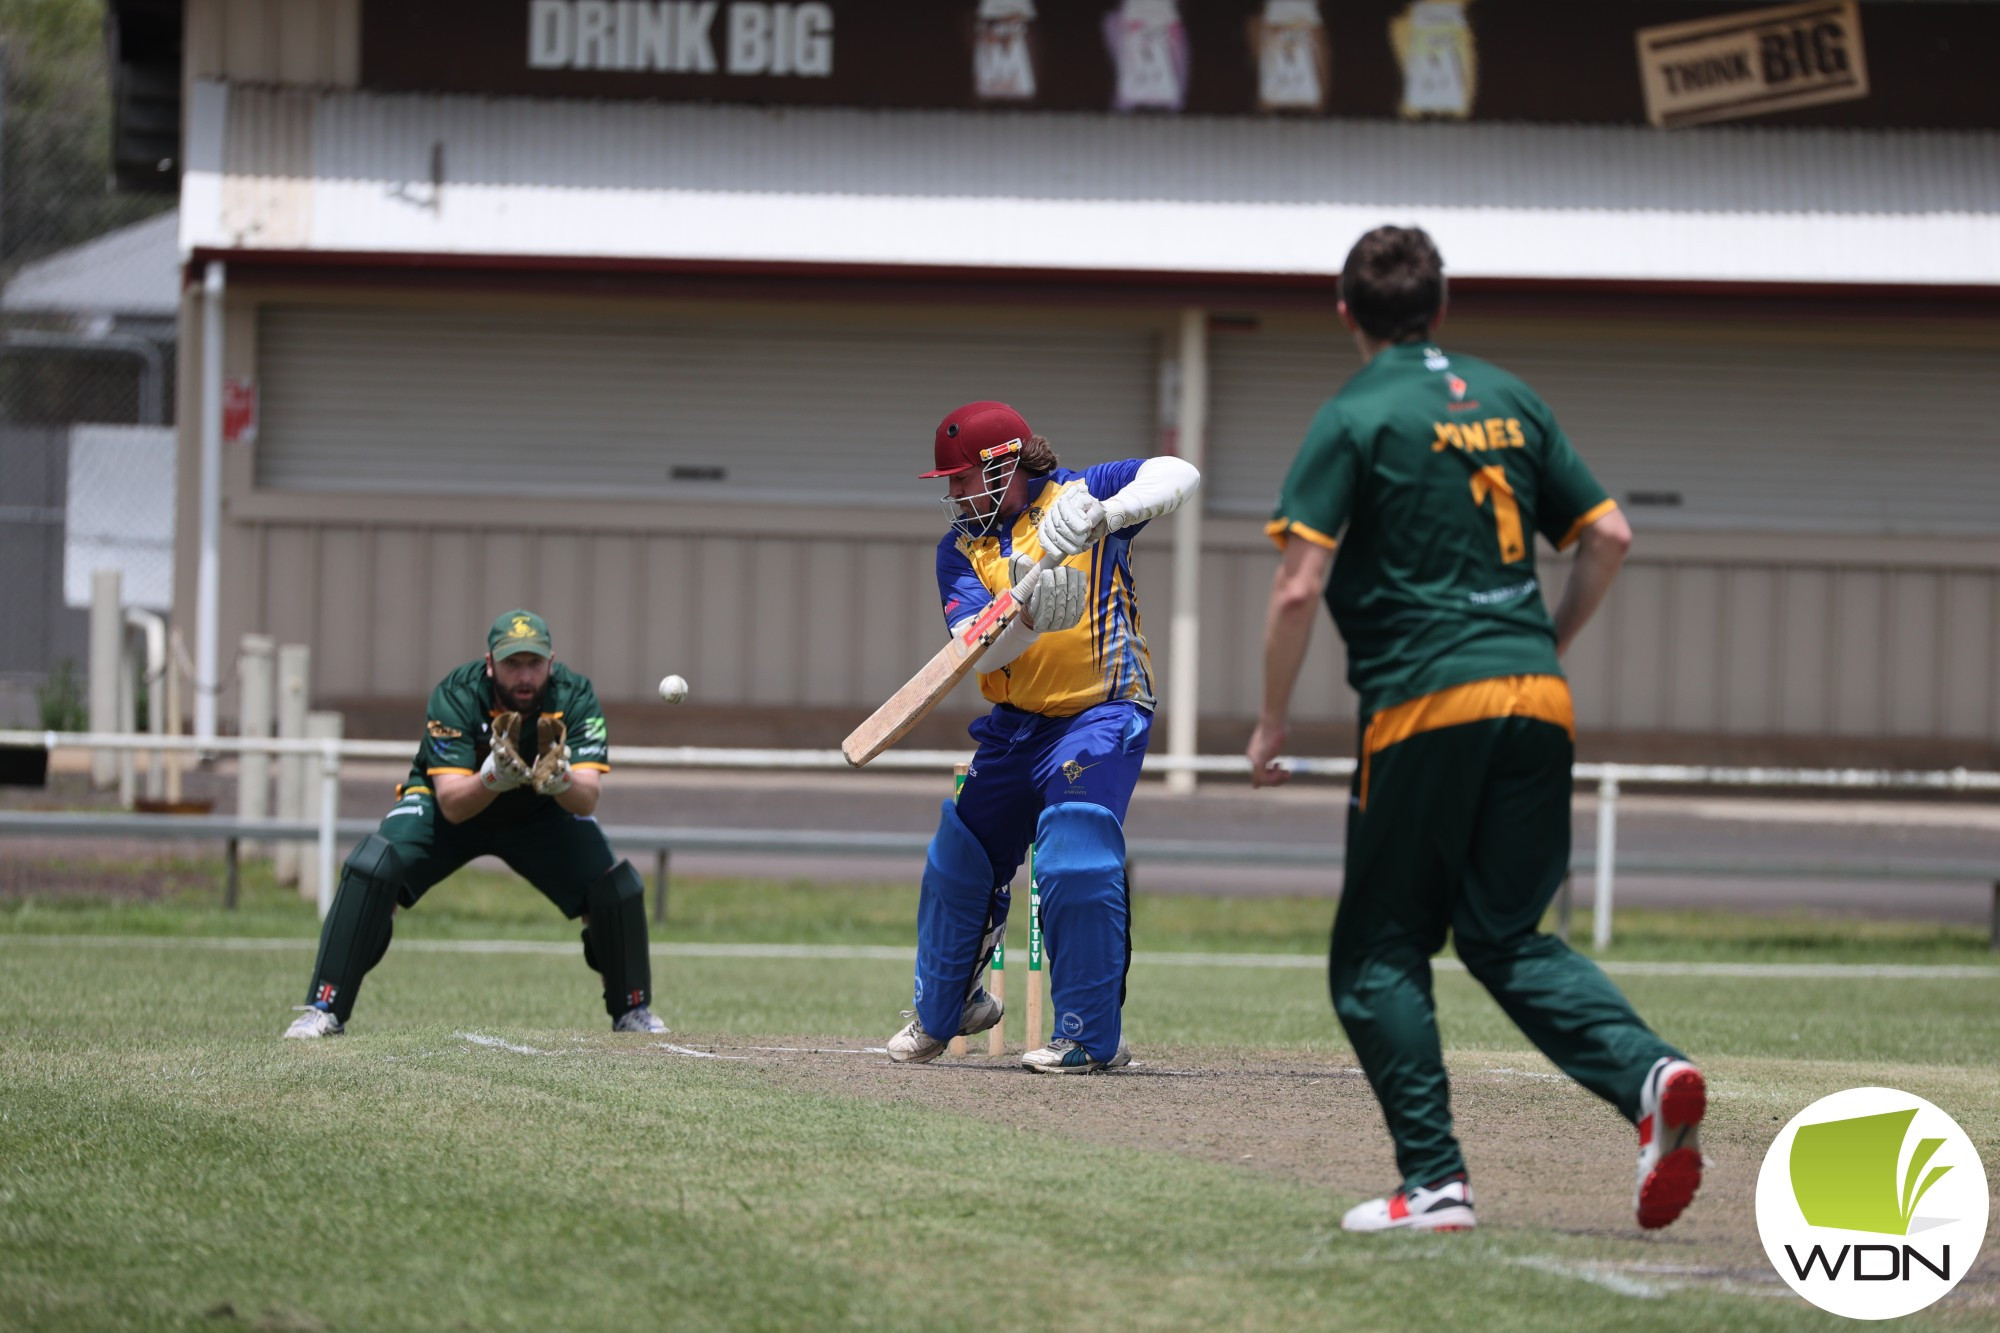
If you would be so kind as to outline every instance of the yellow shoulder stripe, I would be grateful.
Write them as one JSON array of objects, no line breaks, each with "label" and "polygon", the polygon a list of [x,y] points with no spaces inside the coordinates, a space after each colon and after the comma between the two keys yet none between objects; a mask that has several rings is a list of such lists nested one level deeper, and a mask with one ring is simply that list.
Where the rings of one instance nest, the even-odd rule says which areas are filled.
[{"label": "yellow shoulder stripe", "polygon": [[436,776],[441,774],[474,775],[475,770],[467,768],[430,768],[426,770],[426,776]]},{"label": "yellow shoulder stripe", "polygon": [[1284,518],[1276,518],[1265,524],[1265,531],[1280,551],[1284,550],[1288,536],[1295,534],[1312,543],[1328,550],[1335,550],[1338,542],[1335,538],[1297,521]]},{"label": "yellow shoulder stripe", "polygon": [[1608,498],[1587,511],[1576,520],[1556,545],[1558,550],[1565,550],[1579,538],[1583,530],[1609,513],[1618,509],[1617,502]]},{"label": "yellow shoulder stripe", "polygon": [[591,761],[572,763],[572,769],[589,769],[608,773],[610,769],[610,764]]}]

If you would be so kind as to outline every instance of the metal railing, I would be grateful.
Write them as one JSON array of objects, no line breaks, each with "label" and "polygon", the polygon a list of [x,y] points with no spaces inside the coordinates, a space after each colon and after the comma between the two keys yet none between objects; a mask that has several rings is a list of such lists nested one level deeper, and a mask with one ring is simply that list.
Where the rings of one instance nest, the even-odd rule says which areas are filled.
[{"label": "metal railing", "polygon": [[[162,815],[127,815],[133,832],[213,837],[228,839],[304,840],[307,826],[316,845],[318,906],[322,918],[330,907],[342,823],[338,818],[338,783],[343,759],[408,759],[409,742],[341,739],[212,738],[0,729],[0,747],[105,749],[208,754],[306,755],[319,757],[323,778],[317,819],[300,824]],[[1617,856],[1617,806],[1623,784],[2000,794],[2000,773],[1969,770],[1876,770],[1585,763],[1572,768],[1578,784],[1596,783],[1598,802],[1595,856],[1572,862],[1572,872],[1593,874],[1593,944],[1600,951],[1611,944]],[[655,830],[630,828],[607,831],[629,846],[656,850],[793,850],[810,854],[921,851],[925,836],[800,830]],[[1994,884],[1994,941],[2000,948],[2000,856],[1991,867],[1968,864],[1854,867],[1838,863],[1772,865],[1753,862],[1656,861],[1627,863],[1646,872],[1777,877],[1966,879]],[[847,771],[849,766],[837,750],[620,746],[616,761],[627,767]],[[1131,848],[1135,860],[1164,859],[1200,862],[1325,865],[1338,858],[1341,849],[1329,845],[1206,843],[1138,840]],[[1248,775],[1244,756],[1148,754],[1143,770],[1155,774],[1182,772],[1208,776]],[[968,757],[964,750],[888,751],[870,764],[871,770],[948,773]],[[1281,762],[1298,776],[1349,777],[1357,764],[1350,758],[1286,757]],[[79,816],[34,813],[29,820],[0,816],[0,832],[29,832],[34,819],[47,834],[88,827]],[[357,835],[374,829],[374,821],[352,823]]]}]

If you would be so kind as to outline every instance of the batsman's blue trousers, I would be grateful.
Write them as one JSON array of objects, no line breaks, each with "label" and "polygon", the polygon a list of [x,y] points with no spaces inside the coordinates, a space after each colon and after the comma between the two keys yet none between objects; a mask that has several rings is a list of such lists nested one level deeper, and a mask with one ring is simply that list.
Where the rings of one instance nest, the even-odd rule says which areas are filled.
[{"label": "batsman's blue trousers", "polygon": [[1094,1059],[1110,1059],[1119,1047],[1121,1010],[1130,955],[1130,918],[1122,825],[1149,741],[1151,713],[1129,701],[1098,705],[1072,717],[1047,717],[1000,705],[968,729],[979,746],[955,806],[946,801],[929,853],[919,905],[916,1010],[926,1032],[941,1038],[957,1033],[966,998],[977,984],[989,927],[1005,924],[1011,899],[1009,887],[1030,843],[1034,844],[1056,1035],[1078,1042]]}]

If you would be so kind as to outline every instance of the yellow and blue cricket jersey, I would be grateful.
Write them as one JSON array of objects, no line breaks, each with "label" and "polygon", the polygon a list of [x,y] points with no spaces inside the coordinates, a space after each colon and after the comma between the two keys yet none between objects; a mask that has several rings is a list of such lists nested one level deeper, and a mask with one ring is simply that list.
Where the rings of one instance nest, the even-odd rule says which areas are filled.
[{"label": "yellow and blue cricket jersey", "polygon": [[[990,701],[1049,717],[1073,716],[1101,703],[1126,701],[1150,710],[1155,702],[1151,663],[1141,627],[1129,552],[1131,541],[1146,524],[1136,523],[1108,536],[1104,541],[1064,563],[1087,569],[1092,590],[1083,618],[1071,629],[1046,633],[1005,667],[978,675],[983,696]],[[1018,553],[1037,560],[1044,554],[1037,532],[1041,518],[1064,490],[1081,486],[1102,501],[1132,481],[1144,459],[1128,459],[1095,465],[1083,471],[1058,468],[1041,478],[1030,478],[1028,504],[1008,528],[975,539],[947,533],[937,547],[937,573],[946,626],[957,626],[980,613],[998,593],[1012,587],[1012,560]]]}]

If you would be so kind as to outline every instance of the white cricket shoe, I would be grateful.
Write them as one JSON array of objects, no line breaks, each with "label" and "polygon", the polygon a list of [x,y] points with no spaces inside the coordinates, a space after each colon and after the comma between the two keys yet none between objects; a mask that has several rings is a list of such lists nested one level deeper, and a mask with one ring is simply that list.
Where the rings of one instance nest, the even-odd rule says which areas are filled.
[{"label": "white cricket shoe", "polygon": [[958,1036],[968,1036],[989,1030],[1001,1021],[1004,1015],[1004,1007],[1001,1001],[991,995],[981,986],[969,997],[962,1013]]},{"label": "white cricket shoe", "polygon": [[885,1047],[892,1061],[898,1063],[924,1063],[933,1059],[947,1048],[948,1042],[931,1036],[925,1031],[914,1010],[907,1010],[901,1012],[909,1022],[888,1040]]},{"label": "white cricket shoe", "polygon": [[629,1010],[613,1022],[613,1032],[624,1033],[665,1034],[670,1031],[667,1025],[644,1005]]},{"label": "white cricket shoe", "polygon": [[1699,1125],[1706,1111],[1705,1079],[1695,1066],[1684,1060],[1664,1056],[1651,1068],[1642,1087],[1637,1128],[1640,1145],[1634,1203],[1638,1224],[1645,1229],[1665,1228],[1682,1214],[1700,1187],[1704,1163],[1699,1142]]},{"label": "white cricket shoe", "polygon": [[1110,1060],[1100,1061],[1093,1058],[1079,1045],[1067,1038],[1057,1037],[1044,1047],[1028,1051],[1022,1057],[1023,1066],[1037,1073],[1064,1074],[1086,1074],[1108,1069],[1121,1068],[1131,1063],[1130,1051],[1123,1040]]},{"label": "white cricket shoe", "polygon": [[1352,1232],[1375,1232],[1401,1229],[1425,1231],[1456,1231],[1472,1229],[1476,1225],[1471,1188],[1463,1177],[1455,1177],[1432,1188],[1408,1187],[1387,1197],[1368,1201],[1349,1210],[1342,1219],[1342,1230]]},{"label": "white cricket shoe", "polygon": [[340,1035],[344,1030],[343,1024],[333,1013],[314,1006],[299,1006],[298,1011],[300,1016],[294,1020],[283,1034],[284,1039],[312,1039]]},{"label": "white cricket shoe", "polygon": [[[886,1048],[893,1062],[900,1063],[926,1063],[947,1049],[948,1040],[933,1037],[925,1031],[914,1010],[906,1010],[901,1013],[909,1022],[887,1041]],[[1004,1014],[1003,1003],[982,988],[976,989],[963,1008],[958,1035],[964,1036],[986,1031],[1000,1022]]]}]

